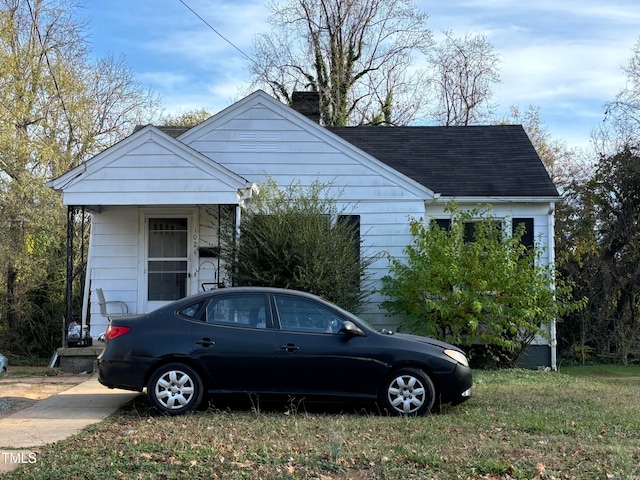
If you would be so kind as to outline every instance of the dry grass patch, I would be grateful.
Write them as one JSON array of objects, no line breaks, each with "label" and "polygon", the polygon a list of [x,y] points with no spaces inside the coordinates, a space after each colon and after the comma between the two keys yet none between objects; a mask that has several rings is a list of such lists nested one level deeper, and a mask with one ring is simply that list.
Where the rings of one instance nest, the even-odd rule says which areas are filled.
[{"label": "dry grass patch", "polygon": [[175,418],[160,416],[150,409],[143,396],[139,396],[115,415],[72,439],[43,448],[35,465],[25,465],[9,478],[22,479],[69,478],[97,479],[108,478],[141,479],[171,478],[364,480],[369,479],[631,479],[640,477],[640,434],[638,386],[633,376],[614,379],[514,370],[493,372],[477,372],[474,398],[462,405],[421,418],[390,418],[366,411],[332,413],[329,407],[316,408],[307,402],[288,402],[268,408],[255,399],[242,408],[206,411]]}]

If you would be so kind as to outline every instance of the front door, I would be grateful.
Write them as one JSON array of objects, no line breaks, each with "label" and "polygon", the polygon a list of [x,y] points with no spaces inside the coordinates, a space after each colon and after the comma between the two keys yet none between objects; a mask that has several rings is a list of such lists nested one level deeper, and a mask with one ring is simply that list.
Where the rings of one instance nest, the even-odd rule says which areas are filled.
[{"label": "front door", "polygon": [[141,292],[146,301],[145,311],[151,311],[172,301],[177,300],[193,293],[191,269],[193,249],[189,240],[193,237],[191,216],[177,216],[147,216],[145,220],[146,239],[145,244],[146,254],[144,267],[146,284]]}]

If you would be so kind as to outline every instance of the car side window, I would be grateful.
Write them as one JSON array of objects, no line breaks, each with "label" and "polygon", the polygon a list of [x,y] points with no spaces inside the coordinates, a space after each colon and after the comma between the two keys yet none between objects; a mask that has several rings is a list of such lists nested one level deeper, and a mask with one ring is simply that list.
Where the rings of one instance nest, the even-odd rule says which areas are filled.
[{"label": "car side window", "polygon": [[329,309],[310,300],[302,299],[293,297],[276,295],[275,301],[281,328],[283,330],[297,331],[317,333],[338,333],[341,327],[342,320],[336,313]]},{"label": "car side window", "polygon": [[266,296],[259,294],[236,294],[232,295],[217,297],[213,297],[207,306],[206,313],[206,319],[207,323],[217,324],[229,326],[236,326],[249,327],[261,329],[267,328],[268,322]]},{"label": "car side window", "polygon": [[203,308],[205,301],[196,302],[183,308],[177,312],[178,316],[194,320],[201,320],[203,315]]}]

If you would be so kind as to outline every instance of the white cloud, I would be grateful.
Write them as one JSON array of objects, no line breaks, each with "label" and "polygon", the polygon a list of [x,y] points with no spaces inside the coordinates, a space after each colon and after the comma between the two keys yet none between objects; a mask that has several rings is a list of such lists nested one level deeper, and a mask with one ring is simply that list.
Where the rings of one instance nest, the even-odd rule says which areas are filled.
[{"label": "white cloud", "polygon": [[588,141],[591,129],[602,121],[605,103],[613,99],[624,85],[625,77],[621,67],[627,63],[640,33],[640,3],[636,0],[611,0],[604,2],[597,0],[537,0],[533,2],[515,2],[511,0],[454,0],[446,3],[418,2],[431,15],[430,22],[431,29],[451,28],[457,36],[467,33],[485,33],[502,59],[500,71],[502,82],[496,90],[496,99],[500,104],[499,110],[506,111],[511,104],[523,107],[533,105],[540,108],[541,117],[553,135],[568,142],[584,146]]},{"label": "white cloud", "polygon": [[154,85],[155,88],[162,90],[171,90],[179,88],[187,82],[189,77],[183,74],[179,74],[172,71],[147,71],[137,75],[137,79],[143,83]]},{"label": "white cloud", "polygon": [[200,68],[223,62],[228,58],[250,56],[252,40],[256,33],[266,28],[266,9],[259,2],[204,2],[187,2],[195,14],[185,6],[177,13],[180,17],[183,28],[170,28],[146,41],[144,45],[148,51],[179,56],[192,61],[197,61]]}]

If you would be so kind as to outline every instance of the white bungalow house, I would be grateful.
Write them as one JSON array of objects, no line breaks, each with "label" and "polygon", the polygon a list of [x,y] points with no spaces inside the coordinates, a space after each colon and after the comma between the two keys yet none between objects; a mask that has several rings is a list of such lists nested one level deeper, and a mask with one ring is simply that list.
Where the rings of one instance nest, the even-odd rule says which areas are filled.
[{"label": "white bungalow house", "polygon": [[[261,183],[269,176],[285,187],[297,181],[305,185],[317,180],[341,190],[340,200],[353,211],[353,218],[359,223],[363,248],[372,253],[385,251],[399,258],[411,240],[408,218],[435,218],[446,220],[445,205],[454,198],[462,208],[491,203],[493,216],[526,224],[528,241],[542,241],[546,249],[545,262],[553,262],[554,208],[559,196],[522,127],[505,125],[462,127],[364,127],[324,128],[312,111],[310,117],[285,105],[259,90],[192,128],[160,128],[148,125],[48,184],[62,194],[64,205],[86,208],[92,215],[82,318],[84,324],[89,323],[92,338],[105,331],[108,319],[100,312],[96,293],[99,288],[107,301],[124,301],[129,312],[145,313],[175,299],[217,286],[223,281],[216,251],[221,221],[238,221],[243,202],[251,196],[253,186]],[[382,298],[373,294],[362,316],[381,327],[393,327],[396,322],[378,307]],[[542,341],[534,363],[555,366],[555,344]],[[371,266],[373,277],[379,279],[388,273],[386,259]],[[296,102],[308,105],[309,93],[296,96]]]}]

